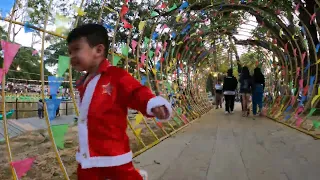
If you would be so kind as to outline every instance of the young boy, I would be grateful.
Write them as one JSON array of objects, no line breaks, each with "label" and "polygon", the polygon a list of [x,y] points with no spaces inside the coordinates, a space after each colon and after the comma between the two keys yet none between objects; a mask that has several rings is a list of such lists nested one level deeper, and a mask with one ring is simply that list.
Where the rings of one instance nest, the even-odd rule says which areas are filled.
[{"label": "young boy", "polygon": [[142,176],[134,167],[132,161],[132,154],[129,143],[129,139],[126,133],[127,127],[127,109],[130,108],[138,110],[146,116],[151,117],[156,117],[160,119],[169,119],[171,115],[172,111],[170,103],[165,99],[160,96],[155,96],[148,87],[143,86],[127,72],[119,67],[111,66],[106,58],[109,45],[108,37],[106,29],[102,25],[94,24],[87,24],[76,28],[69,33],[67,40],[69,53],[72,67],[78,71],[86,71],[86,75],[77,82],[77,87],[80,93],[80,102],[79,106],[80,114],[78,122],[79,148],[76,157],[78,164],[78,180],[103,180],[107,179],[116,180],[142,180]]}]

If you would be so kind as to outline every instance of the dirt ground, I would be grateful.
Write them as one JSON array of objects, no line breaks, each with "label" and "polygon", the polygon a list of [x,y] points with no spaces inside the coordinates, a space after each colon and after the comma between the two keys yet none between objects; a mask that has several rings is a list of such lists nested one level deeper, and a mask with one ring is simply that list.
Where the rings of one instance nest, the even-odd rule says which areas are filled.
[{"label": "dirt ground", "polygon": [[[41,179],[59,180],[63,179],[63,176],[56,159],[55,154],[51,145],[51,142],[45,130],[41,130],[27,133],[18,137],[13,138],[10,140],[10,144],[14,161],[32,157],[37,157],[32,168],[22,179],[25,180],[43,180]],[[77,163],[75,159],[75,154],[78,146],[77,133],[77,126],[69,127],[69,130],[65,137],[65,149],[59,151],[62,160],[67,170],[70,179],[76,179],[77,177],[76,173]],[[0,142],[0,180],[7,180],[12,179],[11,175],[11,171],[8,165],[8,160],[6,146],[5,142]],[[132,132],[128,129],[128,135],[130,138],[130,144],[133,152],[135,152],[143,148],[143,147],[136,139]],[[156,140],[146,128],[142,128],[141,137],[146,145],[150,144]],[[156,125],[150,126],[155,132],[159,138],[165,135]],[[169,126],[164,128],[169,132],[170,132]]]}]

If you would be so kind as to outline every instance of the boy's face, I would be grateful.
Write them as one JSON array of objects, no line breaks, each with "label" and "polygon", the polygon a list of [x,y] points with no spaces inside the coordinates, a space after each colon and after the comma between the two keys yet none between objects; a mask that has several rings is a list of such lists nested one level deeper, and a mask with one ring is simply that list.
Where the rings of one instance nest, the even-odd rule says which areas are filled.
[{"label": "boy's face", "polygon": [[87,71],[95,67],[100,64],[100,59],[103,59],[104,53],[104,46],[102,45],[98,45],[94,47],[90,47],[85,37],[73,41],[69,44],[68,45],[68,49],[71,62],[71,64],[75,70],[80,71]]}]

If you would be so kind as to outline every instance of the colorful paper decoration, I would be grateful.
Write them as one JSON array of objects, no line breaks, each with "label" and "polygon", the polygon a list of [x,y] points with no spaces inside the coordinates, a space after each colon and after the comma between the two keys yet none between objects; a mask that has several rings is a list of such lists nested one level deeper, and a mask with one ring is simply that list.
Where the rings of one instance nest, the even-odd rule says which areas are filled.
[{"label": "colorful paper decoration", "polygon": [[313,126],[316,130],[317,129],[320,127],[320,122],[315,120],[313,120]]},{"label": "colorful paper decoration", "polygon": [[144,84],[148,81],[147,80],[146,76],[142,76],[141,79],[141,81],[140,81],[142,85],[146,85]]},{"label": "colorful paper decoration", "polygon": [[133,40],[131,42],[132,52],[134,52],[136,48],[137,44],[137,41]]},{"label": "colorful paper decoration", "polygon": [[180,127],[182,123],[177,117],[174,117],[173,119]]},{"label": "colorful paper decoration", "polygon": [[124,56],[128,57],[128,55],[129,47],[127,45],[123,45],[121,49],[122,53]]},{"label": "colorful paper decoration", "polygon": [[57,92],[63,80],[63,78],[54,76],[48,76],[48,82],[50,90],[50,95],[57,95]]},{"label": "colorful paper decoration", "polygon": [[15,170],[16,174],[19,180],[23,176],[31,169],[32,165],[36,158],[27,158],[27,159],[16,161],[15,161],[11,163]]},{"label": "colorful paper decoration", "polygon": [[138,27],[140,32],[141,31],[142,31],[146,23],[146,21],[140,21]]},{"label": "colorful paper decoration", "polygon": [[64,149],[65,146],[64,145],[65,140],[64,139],[66,132],[67,134],[68,128],[68,124],[63,124],[61,125],[52,125],[51,128],[53,135],[56,146],[60,149]]},{"label": "colorful paper decoration", "polygon": [[135,122],[134,127],[138,125],[139,123],[140,125],[140,123],[143,119],[143,115],[140,113],[138,113],[135,118]]},{"label": "colorful paper decoration", "polygon": [[121,58],[121,57],[115,54],[113,54],[113,63],[112,61],[113,66],[117,66],[117,65],[119,62]]},{"label": "colorful paper decoration", "polygon": [[62,15],[56,14],[55,18],[56,32],[56,33],[61,34],[62,34],[67,31],[68,24],[71,20],[71,19],[66,17]]},{"label": "colorful paper decoration", "polygon": [[2,81],[4,73],[5,74],[2,68],[0,68],[0,84]]},{"label": "colorful paper decoration", "polygon": [[70,63],[70,57],[64,56],[59,56],[58,63],[58,71],[57,73],[58,77],[62,77],[63,75],[69,67]]},{"label": "colorful paper decoration", "polygon": [[135,130],[136,135],[139,136],[141,135],[142,128],[139,128]]},{"label": "colorful paper decoration", "polygon": [[190,4],[186,1],[184,1],[179,8],[179,10],[183,10],[187,8],[189,5]]},{"label": "colorful paper decoration", "polygon": [[160,14],[155,11],[152,11],[151,16],[152,17],[158,16]]},{"label": "colorful paper decoration", "polygon": [[37,50],[33,50],[32,52],[32,56],[34,56],[39,53],[38,52]]},{"label": "colorful paper decoration", "polygon": [[303,122],[303,119],[299,117],[295,117],[297,118],[296,121],[296,126],[299,127],[300,127],[302,122]]},{"label": "colorful paper decoration", "polygon": [[308,118],[312,116],[313,114],[317,109],[316,108],[312,108],[306,117]]},{"label": "colorful paper decoration", "polygon": [[145,53],[144,55],[143,53],[140,58],[142,64],[144,64],[146,57]]},{"label": "colorful paper decoration", "polygon": [[86,15],[86,11],[85,13],[84,10],[79,7],[75,5],[71,6],[74,8],[72,9],[76,9],[75,10],[79,16],[83,16]]},{"label": "colorful paper decoration", "polygon": [[17,53],[20,47],[20,45],[18,44],[13,43],[2,40],[1,39],[1,43],[2,49],[4,53],[4,65],[3,69],[5,73],[7,73],[13,61],[13,60]]},{"label": "colorful paper decoration", "polygon": [[54,120],[56,116],[56,112],[59,106],[60,106],[61,100],[62,99],[58,99],[54,96],[53,95],[53,99],[51,99],[45,100],[47,108],[48,116],[50,121]]},{"label": "colorful paper decoration", "polygon": [[170,8],[169,9],[167,12],[170,12],[178,8],[177,7],[177,6],[174,2],[174,5]]},{"label": "colorful paper decoration", "polygon": [[149,59],[152,59],[154,55],[154,53],[151,49],[149,52]]},{"label": "colorful paper decoration", "polygon": [[24,27],[25,34],[26,33],[34,32],[35,31],[32,27],[31,29],[31,24],[30,26],[29,22],[25,22]]}]

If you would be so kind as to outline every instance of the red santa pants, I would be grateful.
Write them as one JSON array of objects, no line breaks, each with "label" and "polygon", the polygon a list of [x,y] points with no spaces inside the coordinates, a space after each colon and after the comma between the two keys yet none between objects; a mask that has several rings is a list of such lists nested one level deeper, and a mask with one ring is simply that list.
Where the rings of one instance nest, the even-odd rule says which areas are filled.
[{"label": "red santa pants", "polygon": [[132,162],[119,166],[107,167],[96,168],[82,169],[80,163],[78,166],[77,172],[78,176],[78,180],[128,180],[143,180],[142,176],[139,173],[134,167],[132,163]]}]

